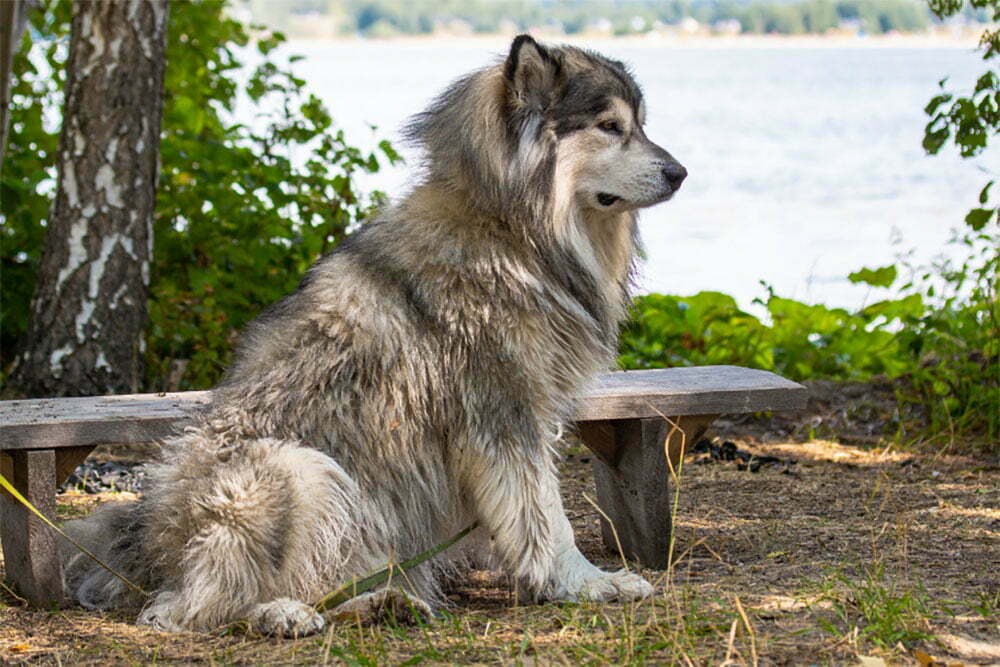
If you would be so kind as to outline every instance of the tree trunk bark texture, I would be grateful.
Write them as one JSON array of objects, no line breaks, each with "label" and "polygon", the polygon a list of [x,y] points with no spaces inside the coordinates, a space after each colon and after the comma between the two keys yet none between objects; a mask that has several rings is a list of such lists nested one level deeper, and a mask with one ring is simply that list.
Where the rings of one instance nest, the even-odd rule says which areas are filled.
[{"label": "tree trunk bark texture", "polygon": [[11,375],[14,390],[27,396],[93,395],[137,391],[142,372],[143,338],[152,246],[167,25],[167,0],[129,0],[112,2],[76,1],[72,20],[66,96],[59,150],[57,192],[50,217],[37,287],[33,299],[26,344]]}]

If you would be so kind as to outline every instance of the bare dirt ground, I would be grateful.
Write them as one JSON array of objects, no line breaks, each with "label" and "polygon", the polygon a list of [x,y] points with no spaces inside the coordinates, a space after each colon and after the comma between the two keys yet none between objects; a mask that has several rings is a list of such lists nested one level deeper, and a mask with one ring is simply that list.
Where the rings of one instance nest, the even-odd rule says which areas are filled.
[{"label": "bare dirt ground", "polygon": [[[167,635],[134,626],[130,615],[69,610],[31,611],[8,590],[0,589],[0,662],[87,665],[203,662],[213,664],[442,664],[446,663],[587,664],[917,664],[921,665],[1000,664],[1000,471],[994,442],[970,449],[990,453],[965,456],[908,453],[875,436],[858,445],[810,436],[830,431],[842,407],[832,411],[814,406],[813,412],[793,419],[720,422],[714,441],[731,440],[742,452],[781,460],[752,472],[738,461],[720,461],[705,453],[688,455],[680,475],[672,571],[643,571],[657,585],[655,598],[632,604],[519,604],[502,576],[476,571],[452,593],[453,607],[440,618],[415,626],[337,624],[323,635],[295,640],[262,639],[233,630],[213,635]],[[589,452],[570,445],[561,464],[565,501],[583,553],[605,568],[621,568],[621,559],[601,544],[598,513],[584,496],[594,497]],[[106,497],[65,494],[59,498],[61,517],[78,515]],[[869,409],[876,419],[888,419],[876,404]],[[861,434],[872,429],[853,420],[848,421]],[[842,441],[859,442],[848,432]]]}]

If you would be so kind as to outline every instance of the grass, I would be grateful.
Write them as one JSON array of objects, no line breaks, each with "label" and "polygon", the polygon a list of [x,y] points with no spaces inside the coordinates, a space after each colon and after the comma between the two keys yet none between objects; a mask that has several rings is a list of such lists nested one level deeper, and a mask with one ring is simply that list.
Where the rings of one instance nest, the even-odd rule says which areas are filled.
[{"label": "grass", "polygon": [[882,649],[891,649],[901,644],[905,646],[932,639],[932,635],[929,631],[929,619],[933,618],[934,612],[926,594],[918,589],[906,589],[898,582],[888,580],[883,564],[866,569],[864,577],[859,580],[852,579],[839,572],[831,575],[823,587],[826,591],[822,597],[832,603],[833,619],[817,618],[819,625],[826,632],[838,638],[856,637]]},{"label": "grass", "polygon": [[[519,604],[502,576],[479,571],[458,582],[451,594],[452,606],[438,618],[415,626],[336,624],[322,635],[296,640],[272,640],[235,631],[213,635],[168,635],[133,626],[134,616],[124,612],[34,611],[0,588],[0,661],[74,665],[207,663],[212,664],[561,664],[584,665],[856,664],[859,656],[877,656],[896,664],[916,664],[917,651],[950,662],[971,662],[975,656],[948,642],[954,636],[1000,648],[1000,590],[995,577],[995,553],[1000,540],[1000,469],[993,463],[967,459],[922,457],[815,441],[803,443],[737,444],[756,453],[797,460],[789,469],[764,468],[756,475],[727,464],[686,462],[676,495],[674,565],[668,572],[642,571],[657,587],[653,599],[627,604]],[[569,450],[561,466],[565,500],[582,551],[604,568],[621,567],[620,557],[602,546],[597,513],[583,498],[593,484],[586,450]],[[96,503],[93,497],[67,494],[60,497],[59,518],[81,515]]]},{"label": "grass", "polygon": [[985,618],[995,618],[1000,624],[1000,587],[990,591],[982,591],[978,593],[977,600],[971,606],[971,610]]},{"label": "grass", "polygon": [[623,605],[566,604],[535,608],[519,608],[508,618],[499,618],[491,615],[447,612],[431,623],[408,627],[390,625],[334,631],[321,641],[321,658],[338,660],[354,665],[444,663],[459,662],[516,663],[530,661],[560,664],[603,664],[638,665],[653,662],[683,663],[698,660],[700,641],[711,640],[733,656],[750,655],[751,651],[742,636],[729,643],[728,634],[733,621],[738,615],[734,608],[700,598],[689,589],[680,589],[677,593],[646,602]]}]

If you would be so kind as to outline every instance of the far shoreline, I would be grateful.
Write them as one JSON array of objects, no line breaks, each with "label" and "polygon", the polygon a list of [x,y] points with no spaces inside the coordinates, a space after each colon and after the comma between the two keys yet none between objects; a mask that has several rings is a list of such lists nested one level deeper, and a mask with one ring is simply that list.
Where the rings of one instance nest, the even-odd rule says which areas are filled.
[{"label": "far shoreline", "polygon": [[[849,49],[887,49],[904,48],[976,49],[980,43],[978,35],[906,34],[889,34],[858,36],[848,35],[764,35],[752,34],[730,35],[658,35],[654,34],[617,36],[595,35],[569,35],[532,33],[541,40],[566,44],[636,46],[659,48],[730,49],[797,49],[820,48]],[[391,37],[370,38],[353,35],[322,38],[288,34],[288,41],[298,44],[352,44],[368,46],[389,45],[404,47],[433,45],[446,48],[491,45],[506,45],[513,38],[512,34],[456,35],[443,34],[421,35],[402,35]]]}]

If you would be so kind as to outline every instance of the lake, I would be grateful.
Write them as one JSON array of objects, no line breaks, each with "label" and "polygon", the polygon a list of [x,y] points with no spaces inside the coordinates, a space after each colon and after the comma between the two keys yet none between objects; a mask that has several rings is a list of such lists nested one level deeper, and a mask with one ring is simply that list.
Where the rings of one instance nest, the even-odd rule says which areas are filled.
[{"label": "lake", "polygon": [[[713,289],[733,294],[744,307],[765,293],[758,281],[770,283],[780,295],[818,303],[855,308],[889,294],[847,282],[846,275],[859,267],[891,264],[898,254],[914,249],[913,259],[923,262],[950,251],[946,243],[985,184],[987,159],[994,174],[998,171],[995,155],[964,161],[949,147],[936,157],[926,156],[920,144],[926,119],[922,109],[938,89],[937,82],[946,75],[958,91],[986,69],[972,47],[826,46],[733,46],[731,42],[685,47],[635,41],[608,40],[586,45],[628,63],[644,89],[648,106],[647,134],[685,164],[690,175],[674,200],[642,213],[641,228],[647,251],[637,290],[681,294]],[[293,42],[285,51],[307,56],[294,68],[325,101],[351,140],[366,147],[375,144],[369,124],[378,126],[377,137],[394,140],[412,166],[416,155],[399,141],[398,127],[455,77],[489,62],[506,49],[504,40]],[[398,196],[406,187],[410,167],[402,165],[365,179],[363,184]]]}]

